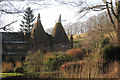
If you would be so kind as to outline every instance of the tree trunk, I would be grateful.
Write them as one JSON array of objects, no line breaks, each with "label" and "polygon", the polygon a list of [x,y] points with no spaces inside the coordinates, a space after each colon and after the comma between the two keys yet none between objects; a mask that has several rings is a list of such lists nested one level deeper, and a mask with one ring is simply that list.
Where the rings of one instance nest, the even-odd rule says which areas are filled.
[{"label": "tree trunk", "polygon": [[117,37],[117,42],[119,46],[120,44],[120,23],[117,19],[117,29],[116,33]]},{"label": "tree trunk", "polygon": [[[120,45],[120,1],[116,3],[116,14],[118,17],[116,25],[116,27],[117,31],[116,29],[117,41],[118,45]],[[119,20],[118,21],[118,19],[119,19]]]}]

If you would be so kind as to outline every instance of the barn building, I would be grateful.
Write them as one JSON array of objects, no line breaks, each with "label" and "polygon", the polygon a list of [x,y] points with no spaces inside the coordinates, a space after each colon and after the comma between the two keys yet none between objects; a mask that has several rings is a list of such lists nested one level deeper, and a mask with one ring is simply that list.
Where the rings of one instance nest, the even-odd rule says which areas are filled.
[{"label": "barn building", "polygon": [[68,38],[66,33],[65,32],[63,27],[61,23],[61,15],[60,15],[58,20],[55,25],[51,35],[50,35],[47,33],[45,31],[41,23],[40,16],[40,14],[38,14],[37,22],[36,22],[34,27],[33,28],[33,29],[31,33],[31,37],[30,35],[31,39],[31,40],[33,44],[33,48],[36,49],[34,48],[45,50],[52,51],[56,51],[54,52],[59,51],[65,51],[69,49],[70,49],[71,45],[71,44]]},{"label": "barn building", "polygon": [[39,50],[37,49],[44,51],[56,52],[61,51],[66,51],[72,47],[71,44],[72,41],[69,40],[61,22],[61,15],[60,15],[58,20],[55,25],[51,35],[45,32],[45,31],[42,25],[40,18],[40,14],[38,14],[37,21],[36,21],[31,33],[14,32],[1,32],[0,35],[1,39],[0,37],[0,42],[2,43],[0,47],[0,51],[2,54],[3,55],[3,59],[7,60],[4,57],[7,56],[14,56],[12,57],[11,57],[11,61],[12,59],[15,55],[21,57],[19,58],[24,59],[24,57],[27,53],[28,50]]}]

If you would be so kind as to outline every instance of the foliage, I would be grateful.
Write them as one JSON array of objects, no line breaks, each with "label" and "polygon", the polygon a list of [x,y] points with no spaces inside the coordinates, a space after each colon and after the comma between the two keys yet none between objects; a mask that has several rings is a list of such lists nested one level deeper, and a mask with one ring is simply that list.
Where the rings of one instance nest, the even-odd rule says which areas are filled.
[{"label": "foliage", "polygon": [[29,52],[25,59],[24,65],[25,67],[25,71],[29,73],[40,72],[44,69],[42,69],[43,63],[44,54],[39,50],[37,51],[29,51]]},{"label": "foliage", "polygon": [[22,65],[22,63],[18,61],[16,63],[16,67],[21,67]]},{"label": "foliage", "polygon": [[73,43],[80,43],[80,41],[73,41]]},{"label": "foliage", "polygon": [[22,67],[17,67],[17,69],[16,67],[14,71],[17,73],[24,73],[24,68]]},{"label": "foliage", "polygon": [[118,60],[120,60],[120,46],[109,45],[105,47],[101,50],[101,52],[105,61],[108,62]]},{"label": "foliage", "polygon": [[45,69],[48,71],[53,71],[59,69],[60,65],[61,65],[66,62],[71,61],[72,61],[72,58],[69,56],[63,53],[50,53],[50,54],[46,56],[44,63]]},{"label": "foliage", "polygon": [[76,48],[76,47],[81,49],[85,48],[83,49],[94,51],[100,50],[98,49],[102,47],[100,46],[104,46],[106,43],[105,44],[103,40],[108,39],[105,37],[109,37],[110,41],[111,41],[115,42],[116,38],[115,40],[115,36],[111,36],[115,33],[112,33],[114,30],[110,21],[108,17],[106,16],[108,16],[107,13],[103,12],[105,13],[101,13],[96,16],[93,16],[87,20],[86,25],[85,24],[84,28],[86,32],[86,33],[79,34],[73,35],[74,41],[80,41],[80,43],[74,44],[74,48]]},{"label": "foliage", "polygon": [[92,60],[88,61],[86,61],[82,60],[84,61],[72,62],[68,62],[62,65],[60,68],[62,72],[62,74],[64,78],[69,78],[67,77],[72,78],[100,78],[101,76],[101,69],[100,71],[99,67],[101,64],[97,62]]},{"label": "foliage", "polygon": [[22,23],[19,25],[21,26],[20,31],[23,32],[27,32],[27,33],[31,32],[34,24],[33,23],[34,19],[35,20],[33,13],[33,9],[32,11],[30,7],[28,7],[25,11],[23,18],[25,20],[21,20]]},{"label": "foliage", "polygon": [[81,59],[86,55],[83,53],[82,52],[80,49],[71,49],[69,50],[65,53],[73,58],[77,58]]},{"label": "foliage", "polygon": [[15,72],[18,73],[24,73],[24,69],[22,63],[18,61],[17,60],[16,65],[14,69]]},{"label": "foliage", "polygon": [[8,62],[2,62],[2,71],[3,73],[7,73],[14,72],[13,65],[11,62],[7,63]]},{"label": "foliage", "polygon": [[109,44],[109,40],[110,40],[108,37],[104,39],[103,38],[101,46],[102,48]]}]

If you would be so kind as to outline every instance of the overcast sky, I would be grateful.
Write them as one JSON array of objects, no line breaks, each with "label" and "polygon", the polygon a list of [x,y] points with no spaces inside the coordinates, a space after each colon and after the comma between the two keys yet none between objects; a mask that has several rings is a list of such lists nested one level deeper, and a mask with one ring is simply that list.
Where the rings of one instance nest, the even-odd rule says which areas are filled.
[{"label": "overcast sky", "polygon": [[[15,2],[17,1],[4,1],[0,3],[0,6],[1,4],[3,8],[4,7],[8,9],[12,10],[13,6],[17,9],[21,10],[23,8],[31,7],[33,9],[37,9],[39,10],[35,10],[34,14],[36,18],[37,16],[37,14],[40,13],[41,17],[41,21],[45,30],[48,28],[54,27],[55,23],[55,22],[58,18],[61,13],[62,19],[63,20],[62,23],[64,25],[66,25],[70,23],[78,22],[86,20],[87,18],[94,14],[96,15],[99,12],[93,12],[93,11],[88,14],[84,17],[79,19],[80,15],[78,12],[82,6],[80,7],[75,7],[68,5],[62,5],[57,2],[56,2],[53,0],[45,0],[46,2],[44,3],[50,4],[50,6],[46,6],[48,7],[37,5],[37,4],[41,4],[44,2],[35,2],[36,4],[33,4],[33,2],[27,1],[17,2],[19,1]],[[14,31],[15,31],[19,30],[20,26],[18,25],[21,23],[22,17],[23,14],[1,14],[1,16],[0,14],[1,18],[3,25],[2,23],[1,27],[7,24],[8,23],[12,22],[14,20],[18,20],[17,23],[15,23],[11,25],[14,29]],[[94,5],[99,4],[103,4],[102,1],[103,0],[87,0],[87,3],[91,5],[91,6]],[[4,4],[10,5],[10,3],[14,5],[10,7],[8,7]],[[77,1],[79,2],[80,0],[76,0],[77,3]]]}]

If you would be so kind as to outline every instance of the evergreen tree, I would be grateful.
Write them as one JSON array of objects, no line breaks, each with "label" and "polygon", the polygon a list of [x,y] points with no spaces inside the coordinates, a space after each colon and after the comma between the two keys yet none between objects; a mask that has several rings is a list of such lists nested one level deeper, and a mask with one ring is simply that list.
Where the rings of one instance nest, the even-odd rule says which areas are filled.
[{"label": "evergreen tree", "polygon": [[20,31],[22,32],[26,32],[27,33],[31,32],[34,24],[33,23],[33,22],[35,19],[33,12],[34,11],[30,9],[32,8],[28,7],[25,11],[23,18],[24,19],[20,21],[23,22],[19,25],[21,26]]}]

